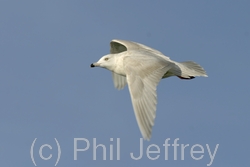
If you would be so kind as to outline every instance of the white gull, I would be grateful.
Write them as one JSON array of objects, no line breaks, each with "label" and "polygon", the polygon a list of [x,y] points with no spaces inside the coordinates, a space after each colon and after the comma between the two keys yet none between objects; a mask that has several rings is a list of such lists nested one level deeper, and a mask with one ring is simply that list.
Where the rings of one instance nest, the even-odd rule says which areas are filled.
[{"label": "white gull", "polygon": [[114,84],[117,89],[123,89],[126,84],[128,84],[128,86],[133,106],[134,111],[139,128],[144,139],[149,140],[151,136],[152,128],[155,119],[156,111],[157,97],[156,88],[160,80],[172,76],[176,76],[182,79],[192,79],[198,76],[202,76],[207,77],[205,70],[201,66],[196,63],[191,61],[181,62],[181,63],[170,60],[170,58],[164,55],[160,52],[147,46],[135,42],[123,40],[112,40],[110,44],[110,54],[104,56],[98,60],[98,62],[91,64],[91,67],[100,67],[105,68],[111,71],[112,73]]}]

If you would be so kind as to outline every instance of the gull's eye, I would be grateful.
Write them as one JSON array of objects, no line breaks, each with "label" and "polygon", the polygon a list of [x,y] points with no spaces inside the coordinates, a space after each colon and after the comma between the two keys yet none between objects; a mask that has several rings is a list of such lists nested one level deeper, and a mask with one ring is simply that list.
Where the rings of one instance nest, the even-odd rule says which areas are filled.
[{"label": "gull's eye", "polygon": [[106,58],[104,60],[106,61],[110,58]]}]

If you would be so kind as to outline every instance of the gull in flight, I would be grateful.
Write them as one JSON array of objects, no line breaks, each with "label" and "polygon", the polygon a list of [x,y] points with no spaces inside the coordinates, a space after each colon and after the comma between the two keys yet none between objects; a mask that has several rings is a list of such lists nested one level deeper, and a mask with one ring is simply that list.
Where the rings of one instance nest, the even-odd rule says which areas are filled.
[{"label": "gull in flight", "polygon": [[205,70],[198,64],[192,61],[188,61],[179,63],[172,60],[160,52],[154,49],[139,43],[123,40],[116,40],[111,40],[110,47],[110,54],[108,54],[99,59],[97,63],[93,63],[89,66],[94,67],[100,67],[105,68],[111,71],[115,88],[119,90],[124,88],[127,83],[128,85],[134,111],[138,125],[142,135],[145,140],[149,140],[151,136],[152,128],[154,123],[156,112],[157,97],[156,88],[160,80],[172,76],[176,76],[182,79],[192,79],[199,76],[207,77]]}]

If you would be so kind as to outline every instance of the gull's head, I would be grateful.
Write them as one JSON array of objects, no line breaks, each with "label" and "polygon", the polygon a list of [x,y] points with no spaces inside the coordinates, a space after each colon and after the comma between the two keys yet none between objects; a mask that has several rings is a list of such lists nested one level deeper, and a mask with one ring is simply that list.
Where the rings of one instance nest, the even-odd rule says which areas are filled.
[{"label": "gull's head", "polygon": [[90,67],[100,67],[105,68],[112,71],[113,68],[115,63],[114,60],[114,56],[110,54],[108,55],[106,55],[99,59],[98,62],[94,63],[91,64]]}]

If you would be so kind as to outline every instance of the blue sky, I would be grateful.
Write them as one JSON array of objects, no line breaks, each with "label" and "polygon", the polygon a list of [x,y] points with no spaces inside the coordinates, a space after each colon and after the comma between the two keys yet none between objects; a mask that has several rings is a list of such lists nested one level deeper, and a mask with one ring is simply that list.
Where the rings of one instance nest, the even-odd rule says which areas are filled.
[{"label": "blue sky", "polygon": [[[197,167],[206,166],[211,161],[206,144],[214,151],[216,144],[220,144],[211,166],[222,167],[249,166],[250,115],[249,92],[250,31],[250,2],[245,0],[237,1],[228,0],[214,1],[112,1],[13,1],[1,0],[0,5],[0,110],[1,114],[0,121],[0,166],[23,166],[30,167],[34,166],[30,154],[32,142],[36,139],[33,149],[33,156],[37,166],[55,166],[58,151],[55,137],[61,147],[61,155],[57,166],[190,166]],[[117,91],[114,87],[110,71],[98,68],[91,69],[90,64],[97,61],[101,56],[109,53],[109,42],[113,39],[122,39],[136,41],[159,50],[172,59],[176,61],[194,60],[203,66],[208,74],[208,78],[201,77],[190,81],[181,80],[175,77],[162,80],[157,88],[158,96],[157,114],[151,140],[143,142],[143,157],[138,160],[133,160],[130,155],[139,156],[139,152],[141,134],[137,125],[127,87],[121,91]],[[103,160],[103,153],[101,148],[97,148],[97,160],[93,160],[93,141],[106,147],[107,160]],[[74,141],[77,137],[85,140],[78,141],[77,147],[82,149],[86,147],[89,141],[89,149],[78,153],[74,161]],[[156,150],[156,146],[160,148],[160,153],[152,153],[151,158],[159,155],[157,160],[150,160],[146,154],[147,147],[151,145],[151,150]],[[195,153],[195,158],[203,156],[200,160],[194,160],[190,154],[192,145],[196,145],[196,152],[204,148],[204,153]],[[169,137],[168,160],[165,160],[165,149],[163,145]],[[174,148],[172,144],[178,138],[177,159],[174,161]],[[117,139],[120,139],[120,160],[116,160]],[[185,149],[183,161],[181,159],[181,144],[190,144]],[[110,147],[113,148],[114,160],[110,160]],[[43,160],[39,154],[40,149],[44,158],[52,157],[48,160]]]}]

